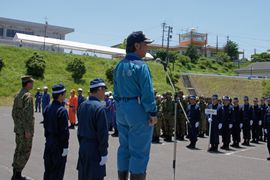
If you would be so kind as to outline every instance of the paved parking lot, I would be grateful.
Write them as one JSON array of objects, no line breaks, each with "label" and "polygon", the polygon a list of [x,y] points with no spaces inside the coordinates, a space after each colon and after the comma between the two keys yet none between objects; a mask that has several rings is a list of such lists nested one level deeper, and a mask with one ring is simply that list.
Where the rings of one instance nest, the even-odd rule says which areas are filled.
[{"label": "paved parking lot", "polygon": [[[270,162],[266,161],[267,153],[266,144],[264,143],[253,145],[249,147],[243,147],[239,149],[232,149],[229,151],[222,151],[219,153],[208,153],[207,151],[208,138],[200,138],[198,144],[198,150],[190,150],[185,147],[188,143],[188,141],[177,142],[177,158],[176,179],[179,180],[253,180],[268,180],[270,177]],[[13,131],[13,121],[11,117],[11,107],[0,107],[0,120],[1,124],[0,129],[0,180],[8,180],[12,175],[12,169],[11,165],[15,146],[15,137]],[[153,180],[171,180],[172,178],[173,143],[165,143],[161,144],[152,144],[151,159],[149,164],[148,179]],[[42,119],[41,114],[36,113],[35,133],[32,152],[30,159],[23,173],[35,180],[41,180],[43,177],[44,166],[43,165],[43,154],[44,144],[43,127],[39,123]],[[71,130],[70,143],[70,152],[69,152],[65,175],[65,180],[77,180],[77,175],[76,166],[78,155],[78,143],[76,137],[76,130]],[[118,139],[110,137],[109,160],[107,167],[107,175],[106,180],[117,180],[116,165],[116,153],[118,145]]]}]

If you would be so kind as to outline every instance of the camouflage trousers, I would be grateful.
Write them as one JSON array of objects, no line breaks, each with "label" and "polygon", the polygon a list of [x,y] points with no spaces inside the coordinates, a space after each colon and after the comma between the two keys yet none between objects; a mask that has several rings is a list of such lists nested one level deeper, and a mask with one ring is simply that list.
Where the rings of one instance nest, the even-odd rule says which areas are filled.
[{"label": "camouflage trousers", "polygon": [[174,116],[170,115],[166,115],[168,116],[164,116],[164,125],[165,135],[167,136],[171,136],[169,137],[173,136],[174,120]]},{"label": "camouflage trousers", "polygon": [[13,162],[12,166],[14,167],[12,168],[18,172],[21,172],[24,168],[26,164],[29,159],[31,153],[32,145],[32,138],[28,139],[25,138],[24,134],[16,134],[16,147]]},{"label": "camouflage trousers", "polygon": [[205,133],[209,130],[208,129],[207,125],[208,127],[207,122],[208,124],[206,117],[205,116],[200,118],[200,122],[199,133]]},{"label": "camouflage trousers", "polygon": [[180,114],[179,116],[178,114],[177,120],[176,135],[179,137],[184,136],[186,133],[186,120],[184,114]]},{"label": "camouflage trousers", "polygon": [[158,120],[157,124],[155,124],[153,133],[153,137],[160,137],[160,134],[162,122],[162,118],[159,116],[158,115]]}]

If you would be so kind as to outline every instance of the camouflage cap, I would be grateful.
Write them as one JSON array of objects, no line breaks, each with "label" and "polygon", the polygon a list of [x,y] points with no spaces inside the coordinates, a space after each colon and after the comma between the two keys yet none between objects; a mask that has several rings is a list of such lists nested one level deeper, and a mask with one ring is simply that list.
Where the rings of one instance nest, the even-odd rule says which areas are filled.
[{"label": "camouflage cap", "polygon": [[25,75],[21,77],[22,83],[32,82],[36,81],[31,77],[33,76]]}]

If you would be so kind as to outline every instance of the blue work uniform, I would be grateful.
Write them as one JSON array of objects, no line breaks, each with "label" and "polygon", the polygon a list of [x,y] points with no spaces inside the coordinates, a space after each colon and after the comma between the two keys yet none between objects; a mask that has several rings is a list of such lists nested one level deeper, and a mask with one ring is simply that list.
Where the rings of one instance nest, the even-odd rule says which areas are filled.
[{"label": "blue work uniform", "polygon": [[90,96],[88,100],[83,102],[80,106],[78,110],[78,135],[77,133],[79,144],[79,156],[77,165],[78,175],[78,180],[99,180],[103,179],[106,175],[106,169],[105,165],[101,166],[99,165],[102,156],[107,156],[108,152],[107,147],[108,149],[108,132],[106,114],[104,105],[95,97]]},{"label": "blue work uniform", "polygon": [[80,105],[81,104],[85,101],[85,97],[82,95],[78,95],[78,108]]},{"label": "blue work uniform", "polygon": [[190,122],[190,123],[188,127],[188,134],[189,134],[188,136],[190,140],[190,142],[195,144],[197,141],[198,131],[198,127],[196,127],[196,123],[200,122],[201,115],[200,113],[200,109],[199,105],[195,104],[193,105],[189,104],[191,105],[188,105],[187,110],[187,115]]},{"label": "blue work uniform", "polygon": [[232,119],[233,121],[232,136],[234,144],[236,144],[240,143],[241,139],[241,129],[240,124],[243,124],[243,113],[241,107],[238,105],[234,105],[232,108]]},{"label": "blue work uniform", "polygon": [[35,110],[37,113],[38,109],[40,113],[41,111],[41,107],[42,93],[41,92],[37,92],[35,95]]},{"label": "blue work uniform", "polygon": [[222,108],[222,128],[221,132],[222,136],[222,140],[224,147],[229,147],[230,142],[231,138],[231,129],[228,127],[231,125],[233,125],[233,119],[232,112],[233,114],[233,109],[231,105],[223,105]]},{"label": "blue work uniform", "polygon": [[243,138],[246,143],[249,143],[249,141],[251,137],[251,127],[250,123],[252,119],[252,109],[251,105],[247,104],[245,104],[242,106],[243,118]]},{"label": "blue work uniform", "polygon": [[50,103],[50,95],[48,93],[44,93],[42,97],[42,113],[44,113],[45,109]]},{"label": "blue work uniform", "polygon": [[112,114],[113,116],[112,111],[112,102],[108,97],[106,100],[105,98],[106,108],[106,115],[107,119],[108,123],[107,121],[108,125],[108,129],[111,130],[113,126],[112,119]]},{"label": "blue work uniform", "polygon": [[267,142],[267,146],[269,154],[270,156],[270,106],[269,105],[267,109],[266,109],[263,125],[264,129],[268,130],[267,131],[267,133],[265,133],[266,138]]},{"label": "blue work uniform", "polygon": [[261,109],[259,105],[253,105],[252,108],[252,117],[253,123],[251,129],[252,127],[252,141],[258,143],[260,134],[260,131],[262,131],[261,125],[259,123],[261,120]]},{"label": "blue work uniform", "polygon": [[119,139],[120,145],[118,149],[118,157],[117,162],[119,171],[128,171],[134,174],[141,174],[146,172],[147,166],[149,159],[150,150],[153,131],[153,127],[148,125],[150,116],[156,116],[156,104],[150,71],[146,63],[134,53],[128,53],[124,59],[119,62],[114,71],[114,98],[116,102],[116,120],[119,133]]},{"label": "blue work uniform", "polygon": [[[211,130],[210,144],[213,145],[218,145],[219,143],[219,131],[220,133],[218,126],[221,122],[222,124],[222,106],[218,104],[214,105],[215,104],[211,104],[207,107],[210,109],[218,110],[217,111],[217,115],[212,115]],[[209,117],[210,119],[210,114]]]},{"label": "blue work uniform", "polygon": [[48,105],[44,112],[44,126],[46,142],[45,145],[44,159],[45,169],[44,176],[44,180],[62,180],[64,176],[65,168],[67,157],[62,157],[63,149],[68,148],[69,144],[69,140],[68,119],[68,115],[67,111],[64,106],[64,104],[57,101],[53,101],[52,104]]}]

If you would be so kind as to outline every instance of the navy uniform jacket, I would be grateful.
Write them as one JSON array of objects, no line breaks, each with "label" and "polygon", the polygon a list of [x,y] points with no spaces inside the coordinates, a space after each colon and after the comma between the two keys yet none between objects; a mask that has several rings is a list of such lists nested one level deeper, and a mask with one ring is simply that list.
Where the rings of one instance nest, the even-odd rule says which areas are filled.
[{"label": "navy uniform jacket", "polygon": [[42,106],[43,114],[45,109],[50,103],[50,95],[48,93],[44,93],[42,97]]},{"label": "navy uniform jacket", "polygon": [[248,104],[242,106],[243,118],[243,126],[250,127],[250,120],[252,120],[252,107]]},{"label": "navy uniform jacket", "polygon": [[266,110],[264,119],[264,123],[263,124],[264,128],[268,130],[269,133],[270,129],[270,106],[268,106],[268,108]]},{"label": "navy uniform jacket", "polygon": [[252,108],[252,115],[253,125],[260,125],[258,124],[261,119],[261,107],[260,109],[259,105],[253,105]]},{"label": "navy uniform jacket", "polygon": [[[218,127],[219,123],[222,123],[222,106],[218,104],[215,105],[211,104],[207,107],[210,109],[214,109],[217,110],[217,115],[212,115],[211,131],[210,144],[219,144],[219,131]],[[210,119],[210,114],[209,117]]]},{"label": "navy uniform jacket", "polygon": [[233,106],[232,109],[233,110],[232,113],[233,129],[234,130],[236,131],[240,131],[241,130],[240,128],[240,124],[243,123],[243,114],[242,109],[239,105],[237,106]]},{"label": "navy uniform jacket", "polygon": [[224,104],[222,107],[223,112],[222,113],[222,119],[223,129],[227,129],[229,128],[229,124],[232,124],[233,122],[232,115],[233,109],[231,105],[225,106]]},{"label": "navy uniform jacket", "polygon": [[37,92],[35,95],[36,100],[34,101],[37,103],[41,103],[42,97],[42,93],[41,92]]},{"label": "navy uniform jacket", "polygon": [[267,105],[265,104],[261,105],[260,104],[261,115],[261,119],[264,123],[265,114],[267,109]]},{"label": "navy uniform jacket", "polygon": [[200,107],[196,104],[194,105],[188,105],[187,110],[187,115],[189,120],[192,127],[195,127],[196,122],[199,122],[200,120]]},{"label": "navy uniform jacket", "polygon": [[81,104],[85,101],[85,97],[83,95],[79,95],[78,98],[78,108],[80,105]]},{"label": "navy uniform jacket", "polygon": [[106,176],[105,166],[100,166],[99,163],[102,156],[106,156],[108,153],[108,133],[106,113],[104,104],[99,101],[96,97],[89,97],[89,99],[81,104],[78,111],[78,124],[79,122],[78,131],[78,138],[80,146],[79,153],[79,158],[77,168],[79,171],[79,179],[88,179]]},{"label": "navy uniform jacket", "polygon": [[68,119],[68,115],[67,111],[63,105],[64,104],[57,101],[53,101],[52,104],[48,105],[44,112],[44,125],[46,141],[46,145],[47,147],[51,147],[55,146],[59,147],[62,152],[63,147],[64,148],[68,148],[69,142],[69,138]]}]

